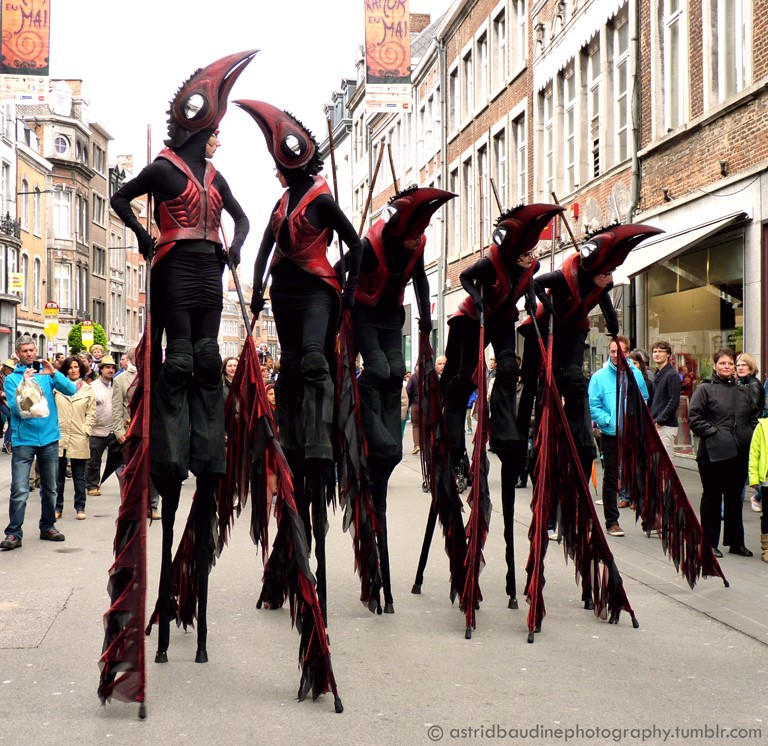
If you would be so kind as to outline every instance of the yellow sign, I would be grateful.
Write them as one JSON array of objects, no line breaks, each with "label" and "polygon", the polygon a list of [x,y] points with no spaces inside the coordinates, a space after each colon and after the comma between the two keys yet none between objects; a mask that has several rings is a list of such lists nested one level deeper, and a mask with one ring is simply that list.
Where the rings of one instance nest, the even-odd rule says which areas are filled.
[{"label": "yellow sign", "polygon": [[45,333],[49,340],[53,339],[57,336],[59,329],[58,319],[59,317],[59,307],[58,303],[50,301],[45,304],[44,313],[44,318],[45,324],[44,329]]},{"label": "yellow sign", "polygon": [[15,272],[9,274],[10,288],[10,292],[23,293],[24,289],[24,274]]},{"label": "yellow sign", "polygon": [[94,335],[93,322],[90,320],[83,320],[81,327],[81,338],[83,344],[89,351],[94,342]]}]

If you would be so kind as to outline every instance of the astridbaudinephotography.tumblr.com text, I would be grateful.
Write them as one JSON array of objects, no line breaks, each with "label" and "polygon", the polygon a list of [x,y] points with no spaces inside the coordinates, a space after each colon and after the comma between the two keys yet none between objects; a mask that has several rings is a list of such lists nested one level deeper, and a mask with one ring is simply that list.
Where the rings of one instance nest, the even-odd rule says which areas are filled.
[{"label": "astridbaudinephotography.tumblr.com text", "polygon": [[437,724],[427,724],[427,736],[431,742],[472,739],[481,740],[548,742],[555,741],[569,742],[594,740],[598,742],[633,743],[671,743],[675,741],[690,741],[699,742],[723,740],[763,742],[763,729],[759,727],[746,727],[714,725],[661,727],[656,725],[648,727],[554,726],[535,725],[529,726],[504,726],[500,724],[488,724],[472,726],[445,726]]}]

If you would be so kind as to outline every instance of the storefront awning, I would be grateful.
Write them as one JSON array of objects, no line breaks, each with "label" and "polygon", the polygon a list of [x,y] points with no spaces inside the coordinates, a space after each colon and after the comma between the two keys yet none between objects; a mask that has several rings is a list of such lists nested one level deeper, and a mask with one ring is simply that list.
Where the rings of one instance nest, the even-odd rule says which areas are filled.
[{"label": "storefront awning", "polygon": [[[670,260],[711,236],[721,231],[735,223],[748,218],[747,212],[739,211],[673,234],[663,234],[646,240],[633,250],[625,261],[615,273],[623,278],[632,278],[649,268],[662,262]],[[621,285],[621,279],[614,277],[614,282]]]}]

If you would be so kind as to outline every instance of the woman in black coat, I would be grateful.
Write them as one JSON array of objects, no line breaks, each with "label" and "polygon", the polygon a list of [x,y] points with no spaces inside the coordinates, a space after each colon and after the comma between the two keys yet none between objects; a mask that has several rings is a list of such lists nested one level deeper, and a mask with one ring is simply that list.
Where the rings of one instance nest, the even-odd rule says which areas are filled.
[{"label": "woman in black coat", "polygon": [[700,515],[702,525],[717,557],[723,557],[718,548],[720,536],[720,503],[724,503],[723,544],[730,547],[729,553],[748,557],[753,555],[744,545],[741,492],[747,474],[749,450],[752,433],[757,423],[758,409],[747,387],[739,384],[735,374],[735,353],[726,347],[714,353],[714,374],[702,382],[692,396],[689,412],[689,422],[691,429],[700,439],[697,455],[697,461],[702,484]]},{"label": "woman in black coat", "polygon": [[762,414],[765,403],[765,391],[757,375],[757,365],[753,356],[748,353],[742,353],[737,356],[735,368],[739,383],[747,386],[758,410],[758,417]]}]

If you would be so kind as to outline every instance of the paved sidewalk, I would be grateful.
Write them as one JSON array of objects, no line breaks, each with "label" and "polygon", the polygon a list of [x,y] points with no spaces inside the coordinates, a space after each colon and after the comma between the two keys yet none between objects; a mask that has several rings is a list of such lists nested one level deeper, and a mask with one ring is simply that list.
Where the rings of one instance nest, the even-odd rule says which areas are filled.
[{"label": "paved sidewalk", "polygon": [[[395,615],[373,616],[361,605],[349,535],[342,533],[340,516],[331,514],[328,538],[329,625],[334,670],[346,712],[336,716],[331,697],[296,704],[298,639],[287,610],[257,611],[262,559],[248,536],[248,507],[210,577],[208,665],[194,664],[195,634],[172,629],[168,665],[153,663],[156,632],[146,641],[148,719],[137,720],[137,706],[114,702],[100,708],[96,694],[114,526],[119,497],[114,476],[87,504],[87,521],[75,521],[68,480],[64,516],[57,526],[68,536],[63,545],[39,541],[35,530],[40,512],[34,494],[28,506],[24,547],[0,556],[0,743],[114,744],[213,743],[288,745],[478,743],[500,740],[542,744],[564,743],[556,728],[583,729],[568,743],[640,743],[639,729],[717,727],[757,729],[740,734],[740,743],[763,744],[768,736],[766,670],[768,633],[768,564],[726,554],[721,563],[732,586],[726,590],[718,579],[702,580],[692,592],[661,553],[660,541],[647,538],[627,517],[623,522],[627,537],[609,539],[641,627],[635,631],[624,613],[618,625],[609,625],[583,610],[572,567],[552,545],[546,559],[546,619],[534,645],[527,644],[526,605],[521,592],[519,612],[506,609],[504,553],[497,459],[492,456],[491,492],[494,505],[481,582],[484,598],[471,641],[464,640],[464,616],[448,599],[447,562],[437,530],[421,595],[410,594],[430,498],[421,491],[418,457],[408,454],[393,475],[388,501]],[[517,587],[524,587],[530,490],[518,491],[516,530]],[[160,525],[149,526],[149,606],[153,605],[159,567]],[[10,456],[0,455],[0,520],[6,520]],[[758,516],[745,506],[748,547],[758,550]],[[680,476],[698,504],[698,472],[683,469]],[[177,540],[192,488],[186,484],[177,525]],[[672,742],[658,733],[643,737],[645,743]],[[721,738],[693,737],[687,730],[689,742],[726,742]],[[498,728],[520,728],[519,736],[503,738]]]}]

